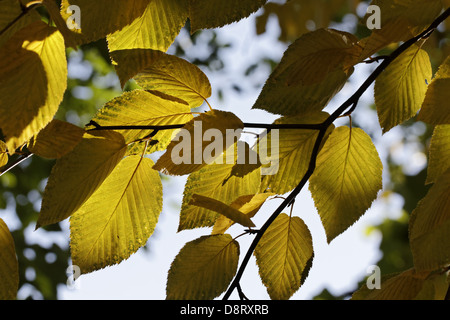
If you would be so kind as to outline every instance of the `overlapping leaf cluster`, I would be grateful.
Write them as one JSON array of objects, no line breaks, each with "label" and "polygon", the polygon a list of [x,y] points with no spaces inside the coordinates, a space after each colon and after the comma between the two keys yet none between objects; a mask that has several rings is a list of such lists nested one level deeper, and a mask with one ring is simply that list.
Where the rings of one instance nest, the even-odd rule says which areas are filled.
[{"label": "overlapping leaf cluster", "polygon": [[[264,5],[266,0],[154,0],[112,1],[64,0],[59,8],[54,0],[41,1],[54,24],[45,24],[34,10],[36,2],[25,5],[17,0],[0,1],[0,126],[4,139],[0,144],[0,165],[7,165],[8,155],[27,153],[56,160],[44,192],[37,228],[70,218],[70,244],[73,263],[87,273],[122,262],[145,244],[154,231],[163,207],[161,175],[188,175],[181,206],[179,231],[210,226],[212,233],[187,243],[175,258],[168,275],[167,299],[212,299],[226,291],[237,271],[240,251],[238,240],[225,232],[236,223],[248,228],[248,234],[258,232],[252,219],[269,198],[295,190],[315,162],[308,185],[329,242],[357,221],[371,206],[382,186],[382,163],[370,137],[362,129],[349,126],[334,127],[324,109],[345,84],[357,65],[386,47],[409,39],[427,28],[443,9],[442,1],[373,1],[390,14],[383,16],[383,27],[362,40],[347,32],[324,28],[306,33],[292,43],[266,82],[253,108],[265,110],[280,116],[272,125],[314,125],[309,128],[287,128],[261,135],[253,147],[238,140],[245,123],[234,114],[210,106],[211,85],[206,75],[195,64],[165,53],[189,18],[192,33],[199,29],[220,27],[246,17]],[[434,184],[414,212],[410,224],[410,239],[416,268],[387,280],[385,289],[378,294],[362,289],[354,298],[402,298],[404,293],[416,297],[440,297],[438,288],[446,287],[437,275],[450,265],[449,136],[448,90],[450,82],[450,58],[446,59],[434,76],[427,52],[419,41],[394,59],[375,81],[375,98],[380,126],[385,132],[420,113],[418,119],[436,126],[431,145],[428,183]],[[122,85],[133,77],[141,89],[123,93],[103,106],[84,129],[53,119],[66,89],[67,68],[65,49],[107,37],[110,55]],[[291,212],[279,214],[261,236],[254,252],[262,281],[272,299],[289,299],[305,281],[314,256],[311,234],[306,224]],[[17,276],[13,242],[5,224],[0,219],[0,298],[13,298],[17,289]],[[214,150],[209,150],[211,140],[190,140],[190,153],[180,149],[180,141],[210,129],[220,132]],[[71,5],[79,6],[82,16],[80,28],[69,30],[66,25]],[[256,154],[259,161],[251,164],[239,161],[242,150]],[[270,159],[277,159],[277,170],[269,175],[262,174]],[[147,156],[156,151],[165,151],[155,163]],[[201,114],[195,110],[206,102],[209,111]],[[181,153],[185,163],[174,162],[173,154]],[[274,138],[279,144],[278,152],[271,148]],[[406,282],[418,287],[414,294]],[[212,162],[222,158],[230,161]]]}]

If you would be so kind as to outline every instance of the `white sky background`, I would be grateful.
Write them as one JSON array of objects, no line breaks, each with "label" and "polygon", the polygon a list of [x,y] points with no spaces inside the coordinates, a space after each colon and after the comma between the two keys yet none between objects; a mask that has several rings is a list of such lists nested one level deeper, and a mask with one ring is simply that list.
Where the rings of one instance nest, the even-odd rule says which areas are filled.
[{"label": "white sky background", "polygon": [[[186,177],[171,177],[169,181],[164,181],[164,208],[155,231],[148,244],[149,251],[141,250],[122,263],[93,273],[81,276],[73,290],[61,285],[59,299],[165,299],[165,291],[167,275],[171,263],[184,244],[203,235],[210,234],[211,229],[207,228],[177,232],[179,213],[184,185]],[[367,268],[380,260],[379,244],[381,240],[380,235],[375,233],[369,236],[365,234],[367,225],[380,223],[386,217],[395,217],[402,204],[395,199],[386,205],[376,203],[360,220],[328,245],[326,241],[325,234],[318,215],[306,186],[297,198],[293,213],[303,219],[312,233],[315,256],[308,278],[300,289],[291,299],[310,299],[327,287],[334,295],[354,291],[358,280],[369,274]],[[213,96],[209,101],[214,108],[232,111],[244,121],[270,123],[277,117],[264,112],[250,109],[260,92],[252,88],[254,84],[247,80],[237,79],[245,68],[262,56],[269,56],[278,62],[286,47],[275,40],[278,36],[278,27],[275,19],[270,20],[267,33],[263,36],[255,36],[253,17],[225,27],[220,30],[219,41],[232,42],[233,47],[224,51],[225,64],[227,68],[225,75],[217,74],[211,75],[210,79],[213,89],[231,82],[239,83],[244,89],[244,94],[239,94],[230,89],[224,92],[224,102]],[[269,299],[268,295],[260,280],[254,258],[249,263],[241,281],[242,290],[251,299]],[[364,79],[368,66],[360,65],[352,77],[356,82],[345,87],[341,93],[332,101],[331,110],[335,108],[355,90]],[[253,221],[259,228],[281,202],[280,198],[266,203]],[[372,130],[381,138],[376,116],[373,111],[368,118],[367,112],[362,116],[355,115],[365,129]],[[245,255],[248,247],[254,236],[248,235],[239,238],[241,258]],[[393,145],[397,141],[394,129],[380,140],[381,145]],[[372,102],[373,90],[368,90],[359,104],[359,108],[364,109],[366,102]],[[231,227],[230,234],[237,235],[243,231],[241,227]],[[259,80],[262,86],[268,74]],[[64,221],[64,226],[68,231],[68,221]],[[231,299],[238,299],[235,291]],[[383,150],[378,149],[383,160]],[[67,243],[69,238],[67,230]]]}]

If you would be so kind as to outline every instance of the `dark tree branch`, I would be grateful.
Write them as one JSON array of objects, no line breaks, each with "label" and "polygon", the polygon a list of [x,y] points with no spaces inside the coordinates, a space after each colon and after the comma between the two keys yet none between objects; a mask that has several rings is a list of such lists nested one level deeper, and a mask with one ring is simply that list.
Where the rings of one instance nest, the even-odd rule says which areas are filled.
[{"label": "dark tree branch", "polygon": [[[183,128],[185,124],[159,125],[126,125],[106,126],[102,126],[95,122],[94,120],[87,124],[95,127],[86,131],[111,130],[169,130]],[[322,128],[322,124],[275,124],[253,123],[244,123],[244,127],[249,128],[259,128],[271,130],[274,129],[286,129],[309,130],[319,130]]]}]

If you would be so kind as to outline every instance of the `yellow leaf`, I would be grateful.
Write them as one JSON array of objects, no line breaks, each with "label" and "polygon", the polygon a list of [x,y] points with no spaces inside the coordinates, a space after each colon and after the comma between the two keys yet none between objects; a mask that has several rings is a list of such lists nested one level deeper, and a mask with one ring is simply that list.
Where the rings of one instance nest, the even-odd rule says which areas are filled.
[{"label": "yellow leaf", "polygon": [[18,263],[15,250],[14,240],[7,226],[4,221],[0,218],[0,289],[0,300],[14,300],[16,299],[19,283],[19,276]]},{"label": "yellow leaf", "polygon": [[375,102],[377,109],[380,124],[384,133],[388,131],[393,127],[400,124],[416,115],[424,100],[427,89],[427,82],[431,81],[432,73],[430,60],[427,53],[417,46],[413,45],[392,62],[381,74],[377,79],[375,83]]},{"label": "yellow leaf", "polygon": [[126,50],[119,50],[110,52],[110,56],[115,69],[120,81],[122,88],[124,88],[126,82],[132,78],[138,73],[149,66],[160,58],[164,53],[160,51],[156,50],[146,49],[128,49]]},{"label": "yellow leaf", "polygon": [[[418,34],[431,24],[434,19],[438,16],[442,9],[442,5],[440,0],[374,0],[370,3],[379,7],[381,14],[380,29],[374,29],[369,37],[362,39],[360,43],[364,48],[361,57],[361,61],[384,48],[390,44],[406,40]],[[371,17],[369,12],[365,18]]]},{"label": "yellow leaf", "polygon": [[8,163],[8,157],[7,146],[4,142],[0,140],[0,168],[4,166]]},{"label": "yellow leaf", "polygon": [[[266,201],[268,197],[275,195],[274,193],[261,193],[253,195],[247,195],[241,196],[235,200],[229,206],[238,210],[249,218],[252,218],[259,210]],[[228,228],[232,226],[235,222],[224,215],[220,215],[216,220],[213,227],[212,234],[220,234],[225,232]]]},{"label": "yellow leaf", "polygon": [[275,114],[290,115],[304,115],[322,110],[336,93],[342,88],[353,71],[353,66],[360,54],[361,49],[357,44],[357,38],[349,33],[328,29],[320,29],[303,35],[288,47],[281,60],[266,82],[253,108],[266,110]]},{"label": "yellow leaf", "polygon": [[110,34],[107,38],[110,51],[130,49],[151,49],[166,52],[185,23],[188,15],[188,8],[187,1],[181,0],[153,0],[149,2],[142,15],[136,19],[133,23],[114,33]]},{"label": "yellow leaf", "polygon": [[269,295],[272,300],[287,300],[297,291],[305,280],[312,264],[313,254],[312,238],[307,226],[299,217],[290,217],[282,212],[274,221],[265,232],[258,244],[254,252],[262,281],[267,288]]},{"label": "yellow leaf", "polygon": [[[141,90],[135,90],[130,92],[125,92],[120,96],[106,103],[98,112],[92,120],[101,126],[148,126],[153,125],[157,126],[178,124],[183,125],[193,118],[188,106],[162,98],[148,92]],[[122,129],[124,130],[115,130],[124,136],[125,143],[130,144],[129,149],[129,153],[142,153],[146,142],[140,142],[132,143],[153,133],[153,129]],[[147,153],[165,149],[172,139],[174,134],[175,130],[160,130],[151,140],[159,142],[152,145],[147,149]],[[88,126],[88,130],[94,128],[93,126]]]},{"label": "yellow leaf", "polygon": [[[130,24],[142,15],[151,0],[130,0],[126,1],[120,0],[99,0],[95,1],[87,0],[63,0],[61,4],[61,9],[60,13],[64,21],[68,21],[74,12],[68,7],[73,6],[78,6],[80,15],[80,24],[70,31],[72,33],[71,37],[75,44],[82,44],[98,40],[105,37],[109,34],[119,30]],[[60,28],[64,28],[63,24]]]},{"label": "yellow leaf", "polygon": [[390,21],[384,22],[382,29],[374,29],[371,34],[371,35],[367,37],[360,40],[359,44],[363,49],[361,53],[359,61],[362,61],[388,46],[392,43],[396,43],[404,39],[413,37],[409,28],[407,20],[403,18],[398,18]]},{"label": "yellow leaf", "polygon": [[450,57],[449,55],[442,64],[428,87],[423,104],[417,119],[434,125],[441,124],[450,124],[450,112],[448,106],[450,99],[450,90],[448,89],[450,86]]},{"label": "yellow leaf", "polygon": [[83,274],[118,263],[126,259],[144,245],[152,234],[158,221],[159,215],[162,209],[162,188],[161,179],[158,173],[152,169],[152,160],[138,156],[130,156],[121,161],[96,191],[92,195],[70,218],[71,240],[71,250],[73,263],[79,266]]},{"label": "yellow leaf", "polygon": [[[301,180],[306,172],[308,168],[313,148],[318,134],[318,130],[295,130],[291,129],[285,130],[278,130],[278,150],[272,150],[272,139],[274,129],[265,136],[260,139],[258,150],[263,163],[269,163],[269,157],[276,160],[277,167],[271,164],[275,168],[273,174],[267,174],[262,176],[261,191],[267,191],[279,194],[284,194],[294,189]],[[276,120],[274,124],[293,124],[297,123],[316,124],[323,122],[329,115],[324,112],[307,116],[297,117],[283,117]],[[334,125],[330,125],[327,135],[334,129]]]},{"label": "yellow leaf", "polygon": [[42,130],[34,137],[30,141],[27,147],[33,153],[41,157],[52,159],[60,158],[72,150],[81,140],[84,134],[84,130],[70,123],[54,119]]},{"label": "yellow leaf", "polygon": [[437,180],[422,200],[418,204],[411,215],[409,230],[409,239],[415,268],[420,271],[425,270],[435,270],[450,265],[450,169],[447,169]]},{"label": "yellow leaf", "polygon": [[448,289],[448,285],[445,274],[431,274],[428,272],[418,272],[413,269],[410,269],[398,274],[390,274],[381,277],[380,289],[369,289],[366,284],[352,295],[352,300],[443,300]]},{"label": "yellow leaf", "polygon": [[192,33],[200,29],[221,27],[227,24],[235,22],[247,17],[255,12],[267,2],[267,0],[229,0],[225,1],[219,0],[189,0],[189,16],[191,23],[191,31]]},{"label": "yellow leaf", "polygon": [[39,215],[36,228],[61,221],[67,218],[77,210],[99,187],[121,159],[124,155],[126,151],[126,145],[123,138],[119,133],[107,131],[108,132],[101,132],[85,133],[79,144],[70,152],[58,160],[54,166],[49,177],[43,196],[41,211]]},{"label": "yellow leaf", "polygon": [[180,251],[172,263],[168,275],[166,291],[168,300],[206,300],[215,298],[225,291],[235,274],[237,269],[239,257],[239,244],[229,234],[204,236],[187,243]]},{"label": "yellow leaf", "polygon": [[5,136],[9,152],[14,153],[16,149],[45,127],[53,118],[63,97],[67,84],[67,67],[64,42],[62,35],[55,29],[40,21],[31,24],[17,32],[2,48],[0,55],[0,126]]},{"label": "yellow leaf", "polygon": [[196,194],[194,194],[191,198],[189,205],[191,205],[203,208],[214,211],[228,218],[233,221],[242,225],[246,227],[255,227],[254,223],[251,220],[248,216],[236,209],[231,206],[227,205],[220,201],[207,197]]},{"label": "yellow leaf", "polygon": [[190,174],[187,180],[184,191],[178,230],[190,229],[200,227],[212,226],[219,215],[216,212],[190,205],[190,201],[193,195],[197,194],[218,200],[225,204],[229,205],[238,198],[243,195],[250,195],[258,193],[261,177],[260,170],[255,170],[243,177],[229,176],[234,166],[233,164],[210,164],[197,171]]},{"label": "yellow leaf", "polygon": [[219,110],[213,110],[201,114],[190,121],[178,132],[176,136],[167,148],[166,152],[159,158],[155,165],[155,169],[171,175],[182,175],[191,173],[200,169],[208,164],[214,163],[216,159],[221,160],[221,154],[236,142],[235,140],[239,138],[244,126],[241,120],[233,113]]},{"label": "yellow leaf", "polygon": [[[390,1],[382,0],[373,0],[370,4],[379,6],[382,13],[381,16],[381,30],[387,22],[402,18],[407,21],[413,35],[417,34],[432,23],[433,20],[438,16],[442,9],[442,4],[440,0],[388,0]],[[404,41],[408,39],[400,39]]]},{"label": "yellow leaf", "polygon": [[427,171],[427,175],[426,184],[433,183],[450,167],[450,125],[437,125],[434,129],[430,144],[429,155],[429,161]]},{"label": "yellow leaf", "polygon": [[205,100],[211,96],[211,85],[206,75],[195,65],[185,60],[173,55],[163,55],[147,68],[143,70],[134,78],[141,87],[146,90],[153,90],[161,92],[167,95],[175,97],[184,101],[192,108],[202,105]]},{"label": "yellow leaf", "polygon": [[337,127],[329,136],[318,156],[316,169],[310,179],[309,188],[325,229],[328,243],[359,219],[371,205],[382,185],[382,164],[377,151],[370,137],[360,128]]}]

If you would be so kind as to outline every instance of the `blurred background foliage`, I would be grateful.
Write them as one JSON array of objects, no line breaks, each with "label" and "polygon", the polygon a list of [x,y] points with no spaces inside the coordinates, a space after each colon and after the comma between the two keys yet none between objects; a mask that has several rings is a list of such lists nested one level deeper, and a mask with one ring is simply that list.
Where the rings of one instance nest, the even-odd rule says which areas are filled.
[{"label": "blurred background foliage", "polygon": [[[9,172],[1,176],[0,216],[6,217],[14,238],[20,267],[20,281],[18,299],[58,299],[58,286],[66,284],[67,279],[66,270],[70,264],[68,240],[68,231],[59,224],[34,231],[45,183],[54,162],[36,157],[31,157]],[[377,232],[383,237],[380,244],[381,258],[377,264],[384,274],[402,271],[412,266],[412,259],[408,242],[408,218],[417,203],[426,193],[426,159],[432,128],[412,120],[397,128],[398,141],[393,145],[378,147],[389,148],[386,159],[388,173],[381,201],[386,201],[387,207],[392,199],[400,201],[401,205],[389,210],[398,210],[397,219],[387,219],[380,224],[372,227],[367,232]],[[361,39],[371,32],[360,22],[368,5],[367,1],[351,0],[295,0],[285,1],[271,1],[256,14],[254,21],[255,37],[264,35],[270,22],[277,24],[279,29],[278,37],[272,40],[286,46],[306,32],[323,27],[330,27],[351,32]],[[83,127],[103,104],[122,93],[119,82],[108,54],[106,40],[101,40],[81,47],[76,51],[68,48],[68,88],[56,118]],[[233,43],[222,43],[219,39],[220,30],[206,30],[189,35],[189,20],[169,52],[207,69],[210,76],[229,72],[226,62],[222,57],[224,51],[233,50]],[[278,63],[268,55],[252,62],[238,75],[233,74],[236,83],[226,83],[215,88],[215,95],[220,99],[226,94],[245,94],[244,90],[240,84],[251,79],[255,84],[254,90],[260,90],[270,72]],[[437,67],[450,52],[450,35],[447,20],[447,28],[439,28],[428,41],[425,47],[429,54],[435,71]],[[352,293],[334,296],[326,289],[314,299],[347,299]],[[374,105],[368,104],[358,106],[358,112],[372,111],[372,122],[374,118]],[[411,157],[419,157],[418,165],[411,169]],[[123,90],[131,90],[137,86],[131,80]],[[46,12],[40,8],[41,15],[46,18]],[[354,124],[358,125],[359,118],[355,116]],[[186,51],[186,41],[191,49]]]}]

